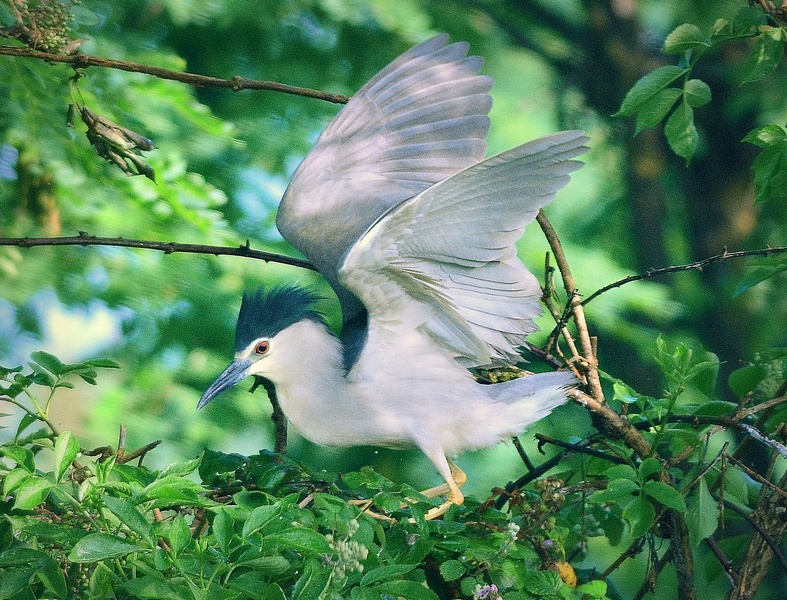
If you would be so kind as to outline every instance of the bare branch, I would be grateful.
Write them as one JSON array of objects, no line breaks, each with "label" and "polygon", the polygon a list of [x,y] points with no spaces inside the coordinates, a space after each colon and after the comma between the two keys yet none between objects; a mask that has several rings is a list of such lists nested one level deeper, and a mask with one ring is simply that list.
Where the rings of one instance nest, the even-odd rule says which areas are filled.
[{"label": "bare branch", "polygon": [[22,47],[0,45],[0,55],[14,56],[68,64],[77,69],[92,67],[100,67],[150,75],[162,79],[177,81],[196,87],[212,87],[229,89],[233,91],[250,90],[260,90],[273,91],[317,99],[340,104],[346,104],[348,97],[312,89],[299,87],[272,81],[246,79],[239,76],[226,79],[183,72],[130,62],[82,54],[66,55],[43,52]]},{"label": "bare branch", "polygon": [[768,256],[772,254],[778,254],[787,252],[787,247],[770,247],[762,249],[729,252],[725,249],[720,253],[711,257],[691,263],[648,270],[647,272],[629,276],[609,284],[597,290],[587,297],[580,303],[584,306],[602,294],[612,289],[618,288],[626,284],[676,272],[692,270],[700,270],[712,264],[728,259],[755,256]]},{"label": "bare branch", "polygon": [[210,245],[130,239],[120,237],[114,238],[93,236],[81,231],[78,236],[31,238],[0,238],[0,246],[15,246],[25,248],[29,248],[37,246],[63,246],[72,245],[87,246],[94,245],[124,247],[158,250],[167,253],[185,253],[208,254],[217,256],[224,255],[238,256],[289,265],[312,270],[317,270],[309,261],[268,252],[251,249],[248,240],[245,245],[237,247],[230,247]]},{"label": "bare branch", "polygon": [[585,372],[590,393],[600,403],[605,402],[598,372],[598,367],[588,327],[570,267],[557,234],[543,211],[539,210],[536,218],[551,248],[563,280],[564,287],[568,296],[568,302],[576,324],[582,357],[586,366]]}]

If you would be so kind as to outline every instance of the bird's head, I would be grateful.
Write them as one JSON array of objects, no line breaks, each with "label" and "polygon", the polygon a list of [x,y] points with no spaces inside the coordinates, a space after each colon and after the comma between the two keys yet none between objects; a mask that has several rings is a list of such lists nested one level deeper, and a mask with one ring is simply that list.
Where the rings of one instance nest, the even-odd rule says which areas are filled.
[{"label": "bird's head", "polygon": [[226,390],[248,377],[255,375],[269,379],[275,383],[290,374],[294,365],[303,360],[302,351],[304,344],[310,344],[309,336],[315,332],[328,331],[328,327],[322,315],[315,310],[314,305],[322,299],[309,290],[296,287],[279,287],[268,291],[262,290],[244,294],[236,327],[235,358],[203,394],[197,406],[199,410]]}]

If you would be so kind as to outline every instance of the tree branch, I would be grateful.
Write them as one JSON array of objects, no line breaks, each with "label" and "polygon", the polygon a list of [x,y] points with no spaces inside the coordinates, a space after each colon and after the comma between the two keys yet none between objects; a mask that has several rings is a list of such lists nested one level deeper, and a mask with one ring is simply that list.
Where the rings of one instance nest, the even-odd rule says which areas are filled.
[{"label": "tree branch", "polygon": [[233,91],[250,90],[260,90],[273,91],[317,99],[344,105],[350,98],[342,95],[270,81],[248,79],[237,76],[227,79],[176,71],[159,67],[83,54],[55,54],[14,46],[0,45],[0,55],[39,59],[44,61],[69,64],[75,69],[98,67],[145,74],[162,79],[177,81],[196,87],[212,87],[228,89]]},{"label": "tree branch", "polygon": [[682,271],[695,270],[701,270],[710,265],[727,259],[754,256],[768,256],[772,254],[778,254],[787,252],[787,247],[771,247],[762,249],[728,252],[725,247],[719,254],[691,263],[648,270],[647,272],[640,274],[632,275],[611,283],[597,290],[587,297],[580,303],[584,306],[602,294],[608,291],[632,282],[648,279],[659,276]]},{"label": "tree branch", "polygon": [[539,210],[536,218],[551,248],[563,280],[564,287],[568,296],[568,302],[576,324],[582,357],[586,364],[586,374],[589,391],[595,400],[601,403],[605,402],[598,372],[598,367],[588,327],[570,267],[557,234],[543,211]]},{"label": "tree branch", "polygon": [[167,254],[176,253],[185,253],[208,254],[217,256],[224,255],[238,256],[289,265],[312,270],[317,270],[308,260],[251,249],[248,240],[245,245],[237,247],[230,247],[210,245],[130,239],[119,237],[114,238],[93,236],[81,231],[77,236],[30,238],[0,238],[0,246],[15,246],[25,248],[29,248],[37,246],[63,246],[72,245],[87,246],[94,245],[124,247],[158,250]]}]

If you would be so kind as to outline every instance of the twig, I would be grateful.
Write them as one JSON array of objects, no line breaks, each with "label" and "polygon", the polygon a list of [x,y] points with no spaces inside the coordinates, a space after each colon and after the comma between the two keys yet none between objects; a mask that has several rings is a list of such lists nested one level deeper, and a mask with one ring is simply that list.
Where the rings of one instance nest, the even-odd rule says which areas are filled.
[{"label": "twig", "polygon": [[94,245],[136,248],[158,250],[167,254],[176,253],[186,253],[209,254],[216,256],[225,255],[238,256],[289,265],[312,270],[317,270],[309,261],[268,252],[251,249],[248,240],[245,245],[235,247],[142,240],[119,237],[101,237],[90,235],[85,232],[81,232],[76,236],[31,238],[0,238],[0,246],[15,246],[25,248],[40,246],[65,246],[72,245],[87,246]]},{"label": "twig", "polygon": [[125,451],[127,436],[127,429],[125,425],[121,424],[120,427],[119,434],[118,449],[116,455],[117,462],[121,464],[124,462]]},{"label": "twig", "polygon": [[69,64],[75,69],[91,67],[100,67],[150,75],[162,79],[176,81],[197,87],[212,87],[229,89],[233,91],[250,90],[262,90],[279,92],[318,99],[334,103],[343,104],[349,100],[346,96],[271,81],[253,80],[237,76],[227,79],[170,70],[159,67],[83,54],[65,55],[43,52],[22,47],[0,45],[0,55],[33,58],[46,61]]},{"label": "twig", "polygon": [[597,579],[603,580],[610,575],[628,559],[637,555],[641,552],[643,546],[646,538],[643,536],[634,541],[624,552],[599,575]]},{"label": "twig", "polygon": [[[782,569],[787,569],[787,559],[780,549],[779,542],[772,537],[758,522],[740,508],[734,503],[725,499],[721,499],[725,507],[735,513],[750,525],[759,535],[765,543],[774,554],[779,561]],[[719,502],[719,498],[715,495],[711,496]]]},{"label": "twig", "polygon": [[771,489],[775,493],[787,499],[787,491],[783,490],[767,479],[755,471],[751,469],[743,463],[731,455],[726,455],[726,459],[734,464],[744,471],[748,475],[765,486]]},{"label": "twig", "polygon": [[522,446],[521,442],[517,436],[512,436],[512,442],[520,457],[527,469],[531,471],[535,469],[535,466],[532,462]]},{"label": "twig", "polygon": [[762,249],[729,252],[725,249],[719,254],[688,264],[672,266],[655,269],[651,269],[644,273],[629,276],[609,284],[597,290],[584,299],[581,303],[584,306],[602,294],[608,291],[632,282],[648,279],[659,276],[682,271],[695,270],[700,270],[712,264],[728,259],[755,256],[766,256],[787,252],[787,247],[771,247]]},{"label": "twig", "polygon": [[249,392],[253,394],[257,387],[262,386],[266,391],[273,410],[271,417],[274,424],[275,434],[274,452],[278,454],[286,454],[288,440],[287,419],[279,404],[274,383],[263,377],[255,376],[253,385]]},{"label": "twig", "polygon": [[582,356],[586,365],[585,373],[589,391],[595,400],[600,403],[605,402],[597,367],[597,361],[594,355],[588,327],[571,270],[559,239],[554,229],[543,211],[539,210],[536,218],[549,244],[561,275],[568,298],[569,306],[573,315],[577,330]]},{"label": "twig", "polygon": [[738,577],[736,572],[732,563],[712,536],[704,540],[708,547],[715,556],[717,560],[726,574],[732,586],[734,587],[738,585]]},{"label": "twig", "polygon": [[588,455],[616,464],[630,464],[626,460],[620,457],[613,455],[578,444],[568,443],[536,432],[535,437],[539,442],[538,446],[539,450],[543,444],[551,444],[570,451]]}]

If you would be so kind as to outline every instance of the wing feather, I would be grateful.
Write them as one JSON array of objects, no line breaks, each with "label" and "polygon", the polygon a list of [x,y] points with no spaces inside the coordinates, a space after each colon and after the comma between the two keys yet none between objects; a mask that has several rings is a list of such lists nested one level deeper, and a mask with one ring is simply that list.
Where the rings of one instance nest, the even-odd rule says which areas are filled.
[{"label": "wing feather", "polygon": [[469,365],[480,365],[517,356],[517,349],[534,328],[532,319],[540,313],[539,299],[541,292],[538,282],[516,256],[516,243],[537,212],[569,181],[569,174],[581,166],[574,158],[587,150],[582,132],[569,131],[547,136],[478,163],[442,181],[386,212],[347,252],[339,273],[340,282],[362,301],[369,313],[369,324],[395,336],[405,334],[412,328],[420,329]]},{"label": "wing feather", "polygon": [[467,57],[467,43],[447,44],[448,36],[439,35],[413,48],[396,59],[361,88],[332,121],[294,174],[282,200],[276,222],[283,236],[312,261],[339,293],[348,320],[354,314],[353,300],[338,282],[337,273],[342,256],[373,222],[392,207],[482,159],[486,152],[485,138],[488,132],[491,78],[477,74],[483,62],[480,57]]}]

